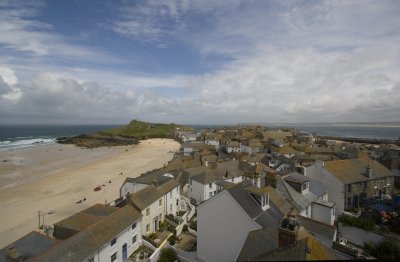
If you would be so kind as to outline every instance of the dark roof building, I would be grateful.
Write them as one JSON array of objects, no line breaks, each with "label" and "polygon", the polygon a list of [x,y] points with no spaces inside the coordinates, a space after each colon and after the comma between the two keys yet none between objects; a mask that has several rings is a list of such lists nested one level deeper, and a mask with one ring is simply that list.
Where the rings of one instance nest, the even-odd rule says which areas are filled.
[{"label": "dark roof building", "polygon": [[23,261],[27,261],[32,259],[38,256],[55,245],[59,242],[55,239],[50,238],[39,233],[34,231],[28,234],[7,246],[0,250],[0,262],[13,261],[19,261],[20,258]]},{"label": "dark roof building", "polygon": [[59,243],[51,248],[46,252],[39,256],[35,261],[47,261],[51,262],[56,261],[62,262],[77,261],[82,261],[88,258],[106,244],[107,244],[124,230],[141,219],[142,215],[135,208],[130,205],[126,205],[125,207],[119,208],[114,212],[69,238]]}]

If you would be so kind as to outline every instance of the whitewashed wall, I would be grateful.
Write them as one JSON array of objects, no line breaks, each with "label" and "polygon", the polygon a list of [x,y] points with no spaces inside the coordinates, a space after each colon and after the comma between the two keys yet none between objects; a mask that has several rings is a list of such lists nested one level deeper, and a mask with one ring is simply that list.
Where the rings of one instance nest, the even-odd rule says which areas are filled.
[{"label": "whitewashed wall", "polygon": [[260,229],[262,228],[251,219],[247,215],[243,210],[227,191],[223,191],[215,197],[201,205],[197,210],[197,255],[199,260],[210,262],[216,261],[220,262],[231,261],[235,261],[238,256],[247,237],[249,231]]}]

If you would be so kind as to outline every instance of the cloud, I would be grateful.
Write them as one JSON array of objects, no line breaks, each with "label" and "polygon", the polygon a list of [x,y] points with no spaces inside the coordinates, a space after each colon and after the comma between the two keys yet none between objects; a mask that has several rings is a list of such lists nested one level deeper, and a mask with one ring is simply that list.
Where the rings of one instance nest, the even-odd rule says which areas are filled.
[{"label": "cloud", "polygon": [[40,14],[41,10],[45,5],[43,1],[2,1],[0,5],[0,46],[3,50],[7,50],[6,54],[10,53],[14,56],[29,58],[45,57],[49,59],[68,61],[114,63],[120,59],[113,57],[101,50],[96,48],[89,48],[71,43],[57,31],[58,29],[48,23],[39,21],[36,17]]},{"label": "cloud", "polygon": [[[201,55],[202,63],[217,65],[203,74],[167,74],[161,70],[154,73],[145,73],[127,69],[94,67],[71,67],[42,63],[22,64],[10,64],[7,59],[2,59],[13,71],[0,71],[3,80],[0,84],[3,94],[0,100],[0,119],[23,119],[50,123],[64,121],[86,123],[126,122],[133,118],[165,122],[194,123],[283,122],[355,121],[398,121],[400,117],[400,35],[399,18],[400,6],[397,1],[366,1],[362,3],[349,1],[341,2],[331,1],[176,1],[132,1],[121,7],[118,18],[111,23],[111,30],[130,39],[154,46],[163,46],[165,52],[170,52],[169,43],[174,42]],[[0,26],[0,32],[12,33],[10,39],[0,36],[0,42],[16,50],[33,53],[37,56],[46,56],[53,53],[62,58],[67,51],[86,58],[86,50],[69,45],[64,48],[63,38],[55,34],[53,26],[30,19],[34,14],[29,10],[7,15],[16,17],[16,26],[6,22]],[[30,76],[18,79],[14,76],[23,71],[30,71]],[[186,59],[175,50],[174,59]],[[32,38],[32,45],[28,45],[28,37]],[[23,32],[33,33],[24,37]]]}]

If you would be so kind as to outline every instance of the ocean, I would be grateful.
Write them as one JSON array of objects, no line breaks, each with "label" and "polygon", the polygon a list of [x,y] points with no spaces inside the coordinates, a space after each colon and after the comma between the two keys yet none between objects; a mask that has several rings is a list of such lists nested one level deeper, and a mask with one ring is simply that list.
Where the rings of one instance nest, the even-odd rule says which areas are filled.
[{"label": "ocean", "polygon": [[[82,134],[91,133],[105,129],[115,127],[118,125],[0,125],[0,151],[11,149],[30,147],[37,145],[50,144],[54,144],[57,137],[66,136],[72,136]],[[388,124],[384,125],[380,124],[267,124],[271,127],[288,127],[318,135],[325,136],[351,137],[358,138],[387,139],[391,139],[395,140],[400,138],[400,124]],[[206,128],[213,126],[201,125],[192,125],[196,128]]]},{"label": "ocean", "polygon": [[68,136],[73,136],[81,134],[91,133],[109,128],[115,127],[118,125],[0,125],[0,151],[19,148],[31,147],[37,145],[50,144],[54,144],[57,137]]},{"label": "ocean", "polygon": [[400,124],[396,123],[396,124],[335,124],[272,124],[268,126],[275,127],[288,127],[314,134],[314,135],[327,136],[346,137],[359,138],[382,139],[388,139],[395,140],[400,139]]},{"label": "ocean", "polygon": [[[316,124],[294,123],[274,123],[265,125],[260,123],[247,123],[241,125],[255,125],[266,126],[272,128],[294,128],[297,130],[308,132],[314,135],[359,138],[382,139],[386,139],[395,140],[400,139],[400,122],[391,122],[389,123],[330,123]],[[189,125],[196,129],[224,127],[223,125]],[[235,125],[224,125],[226,126],[237,126]]]}]

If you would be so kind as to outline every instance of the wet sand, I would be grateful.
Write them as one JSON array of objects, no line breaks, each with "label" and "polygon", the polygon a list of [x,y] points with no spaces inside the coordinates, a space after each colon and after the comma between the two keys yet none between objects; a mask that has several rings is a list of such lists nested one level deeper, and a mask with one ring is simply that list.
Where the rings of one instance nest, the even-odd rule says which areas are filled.
[{"label": "wet sand", "polygon": [[[142,142],[138,145],[108,148],[82,149],[69,145],[42,145],[29,148],[4,151],[0,152],[0,249],[33,230],[38,230],[38,211],[45,213],[44,219],[46,225],[51,225],[71,215],[96,203],[110,202],[119,197],[119,189],[126,177],[135,177],[147,171],[161,167],[173,158],[173,152],[179,150],[180,145],[176,141],[168,139],[151,139]],[[106,185],[96,193],[93,188],[99,185]],[[86,201],[79,204],[75,203],[86,197]],[[56,213],[48,214],[52,210]]]}]

